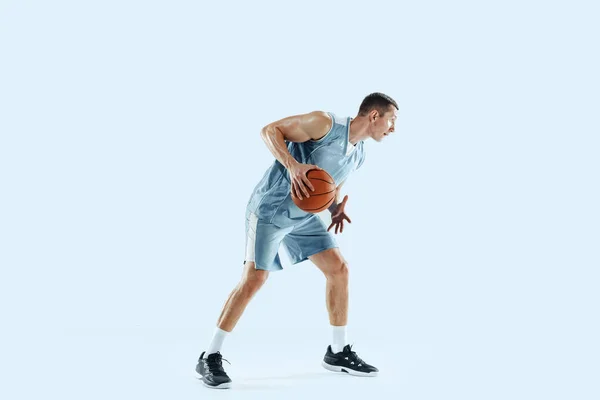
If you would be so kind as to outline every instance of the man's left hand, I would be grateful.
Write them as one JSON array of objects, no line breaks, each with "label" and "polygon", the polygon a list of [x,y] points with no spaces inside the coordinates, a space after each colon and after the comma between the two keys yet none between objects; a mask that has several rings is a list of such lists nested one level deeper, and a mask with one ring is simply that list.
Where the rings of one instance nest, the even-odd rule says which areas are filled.
[{"label": "man's left hand", "polygon": [[328,227],[327,231],[328,231],[335,226],[335,234],[343,232],[344,224],[344,220],[347,220],[349,224],[352,222],[344,210],[348,198],[347,194],[341,203],[338,204],[336,208],[331,211],[331,215],[332,221],[331,225]]}]

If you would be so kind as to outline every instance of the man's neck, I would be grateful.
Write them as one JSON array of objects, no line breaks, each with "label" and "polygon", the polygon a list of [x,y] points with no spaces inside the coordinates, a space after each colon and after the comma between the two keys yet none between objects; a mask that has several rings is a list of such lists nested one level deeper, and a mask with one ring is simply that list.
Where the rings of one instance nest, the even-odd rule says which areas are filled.
[{"label": "man's neck", "polygon": [[351,120],[350,126],[349,137],[349,142],[354,145],[360,141],[366,139],[368,136],[367,129],[368,131],[369,120],[365,117],[358,116]]}]

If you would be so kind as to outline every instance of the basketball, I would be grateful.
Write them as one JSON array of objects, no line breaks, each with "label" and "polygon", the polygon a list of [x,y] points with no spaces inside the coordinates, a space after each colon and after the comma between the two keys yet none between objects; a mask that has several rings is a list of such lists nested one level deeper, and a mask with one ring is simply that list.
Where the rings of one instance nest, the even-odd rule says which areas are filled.
[{"label": "basketball", "polygon": [[334,201],[336,194],[336,187],[334,179],[324,170],[315,170],[317,169],[308,171],[307,176],[315,190],[311,191],[308,189],[310,196],[301,200],[292,195],[292,200],[298,207],[304,211],[312,213],[318,213],[328,208]]}]

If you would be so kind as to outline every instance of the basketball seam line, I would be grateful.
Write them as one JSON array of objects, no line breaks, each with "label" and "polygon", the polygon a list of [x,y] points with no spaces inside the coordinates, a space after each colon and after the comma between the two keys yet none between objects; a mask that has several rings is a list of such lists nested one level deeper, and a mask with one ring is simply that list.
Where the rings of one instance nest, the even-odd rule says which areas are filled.
[{"label": "basketball seam line", "polygon": [[326,192],[315,194],[310,194],[310,197],[322,195],[329,194],[335,191],[336,189],[332,190],[328,192]]},{"label": "basketball seam line", "polygon": [[330,181],[319,178],[315,178],[307,177],[310,179],[314,180],[318,180],[329,183],[330,184],[335,184],[335,183]]},{"label": "basketball seam line", "polygon": [[327,206],[335,199],[333,198],[330,200],[324,205],[320,207],[309,209],[304,209],[304,211],[310,211],[319,209],[323,207],[327,208]]}]

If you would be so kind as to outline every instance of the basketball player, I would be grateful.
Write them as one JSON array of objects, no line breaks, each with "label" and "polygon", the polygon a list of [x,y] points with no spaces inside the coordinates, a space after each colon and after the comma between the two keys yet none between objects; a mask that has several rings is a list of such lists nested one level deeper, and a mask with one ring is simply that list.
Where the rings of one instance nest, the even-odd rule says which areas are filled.
[{"label": "basketball player", "polygon": [[[372,93],[363,99],[356,118],[342,118],[330,113],[318,111],[290,117],[271,123],[262,129],[261,137],[276,159],[255,188],[248,203],[246,213],[246,250],[243,274],[239,283],[230,294],[223,308],[213,337],[207,349],[200,356],[196,369],[206,386],[213,388],[229,388],[232,382],[222,367],[221,347],[228,333],[232,331],[251,299],[265,282],[270,272],[283,269],[278,254],[280,243],[285,246],[294,265],[308,259],[322,271],[326,278],[326,302],[333,334],[331,343],[327,348],[322,365],[329,370],[363,376],[376,376],[378,369],[366,363],[353,351],[346,338],[346,329],[348,309],[348,267],[330,231],[334,227],[336,234],[343,232],[344,221],[351,222],[345,211],[348,195],[340,202],[339,189],[350,173],[359,168],[365,160],[364,140],[371,138],[378,142],[394,131],[398,105],[393,99],[383,93]],[[329,208],[332,221],[328,228],[317,215],[302,211],[293,203],[292,196],[299,198],[309,197],[313,187],[306,175],[310,169],[325,169],[339,184],[333,204]]]}]

